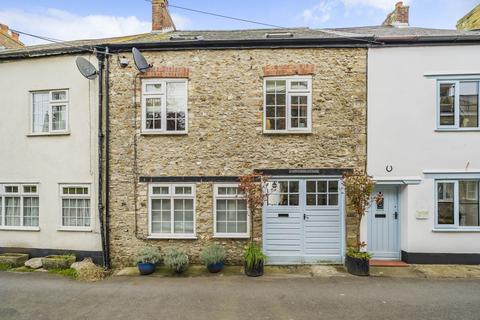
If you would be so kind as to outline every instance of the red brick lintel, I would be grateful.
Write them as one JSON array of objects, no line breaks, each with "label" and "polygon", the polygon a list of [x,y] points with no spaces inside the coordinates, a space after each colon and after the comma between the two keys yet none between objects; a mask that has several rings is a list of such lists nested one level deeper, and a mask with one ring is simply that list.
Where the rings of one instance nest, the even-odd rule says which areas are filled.
[{"label": "red brick lintel", "polygon": [[189,78],[189,68],[181,67],[172,67],[162,66],[160,67],[155,67],[140,75],[141,78]]},{"label": "red brick lintel", "polygon": [[304,75],[313,75],[315,70],[315,65],[311,64],[289,64],[287,65],[279,65],[267,66],[263,67],[263,73],[264,77],[275,76],[281,76]]}]

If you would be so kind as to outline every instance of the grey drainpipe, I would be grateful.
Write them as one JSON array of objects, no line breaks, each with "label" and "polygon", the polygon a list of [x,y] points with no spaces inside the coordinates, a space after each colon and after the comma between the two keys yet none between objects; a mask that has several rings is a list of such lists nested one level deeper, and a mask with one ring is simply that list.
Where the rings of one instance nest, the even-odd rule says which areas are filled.
[{"label": "grey drainpipe", "polygon": [[105,232],[103,214],[103,148],[103,81],[104,63],[105,55],[98,53],[97,56],[99,73],[98,71],[99,79],[98,106],[98,210],[101,234],[102,252],[102,258],[104,267],[106,267],[106,261]]},{"label": "grey drainpipe", "polygon": [[109,270],[111,266],[110,261],[110,232],[109,228],[110,220],[110,109],[109,105],[110,99],[109,92],[110,82],[109,84],[110,61],[108,56],[109,50],[108,46],[105,49],[105,94],[106,92],[105,101],[105,117],[106,127],[105,132],[106,132],[105,155],[105,175],[106,173],[105,182],[105,249],[105,267]]}]

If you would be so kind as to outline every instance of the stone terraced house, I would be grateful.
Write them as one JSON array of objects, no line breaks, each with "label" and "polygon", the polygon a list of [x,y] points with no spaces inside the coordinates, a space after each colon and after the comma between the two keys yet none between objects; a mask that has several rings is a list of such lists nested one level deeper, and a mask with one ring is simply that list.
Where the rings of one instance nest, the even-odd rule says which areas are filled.
[{"label": "stone terraced house", "polygon": [[[62,58],[72,67],[76,56],[83,55],[98,63],[100,77],[91,81],[79,77],[78,84],[61,84],[62,76],[43,90],[70,89],[73,94],[79,85],[85,97],[71,95],[71,132],[64,137],[21,138],[33,146],[48,144],[49,149],[78,137],[80,126],[97,122],[99,126],[91,125],[91,136],[84,135],[82,144],[91,139],[87,152],[92,158],[90,164],[82,157],[82,173],[59,167],[65,174],[50,181],[51,190],[45,189],[40,180],[26,177],[15,178],[13,170],[0,171],[0,187],[14,181],[36,181],[40,191],[39,227],[29,231],[55,239],[55,249],[65,242],[65,250],[85,250],[81,239],[88,238],[96,252],[102,248],[104,261],[115,268],[130,265],[136,252],[144,246],[175,247],[184,250],[194,262],[198,262],[199,252],[207,245],[217,243],[226,247],[228,263],[241,263],[245,246],[251,237],[261,242],[270,264],[342,263],[346,248],[356,242],[355,219],[350,216],[340,178],[346,172],[357,169],[370,170],[381,180],[389,180],[382,175],[384,149],[379,148],[383,127],[377,124],[396,122],[389,118],[375,118],[367,107],[371,100],[378,113],[382,114],[382,102],[377,104],[375,86],[387,84],[390,76],[395,75],[402,53],[382,57],[382,73],[376,72],[375,83],[370,78],[373,50],[430,47],[432,56],[436,47],[478,44],[480,36],[475,32],[427,29],[408,26],[408,8],[399,3],[381,26],[331,29],[311,29],[307,28],[217,31],[176,31],[164,0],[152,0],[152,32],[120,38],[80,41],[31,47],[0,52],[0,62],[33,63]],[[45,212],[43,197],[58,198],[58,185],[65,182],[75,185],[89,185],[91,228],[66,232],[47,228],[48,222],[64,213],[57,202],[50,202],[51,209]],[[238,188],[239,177],[254,172],[260,172],[269,177],[264,188],[267,194],[262,213],[252,216]],[[0,246],[2,251],[8,251],[23,245],[25,250],[53,246],[38,237],[32,237],[23,230],[8,234],[0,228],[0,239],[16,239]],[[132,51],[134,47],[141,51],[151,67],[140,72],[134,62]],[[29,92],[37,88],[19,88],[25,99],[19,107],[28,124]],[[80,109],[76,99],[93,100],[92,108]],[[376,125],[375,138],[371,139],[367,121]],[[379,155],[371,156],[369,142]],[[364,226],[361,236],[368,237],[368,228]],[[398,247],[393,258],[398,259],[402,248]],[[0,193],[0,200],[9,197]]]}]

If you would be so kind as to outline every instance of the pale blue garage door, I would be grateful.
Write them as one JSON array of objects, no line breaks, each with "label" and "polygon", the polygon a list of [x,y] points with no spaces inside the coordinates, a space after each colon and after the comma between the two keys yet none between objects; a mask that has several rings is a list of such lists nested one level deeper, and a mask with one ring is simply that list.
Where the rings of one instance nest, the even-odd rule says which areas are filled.
[{"label": "pale blue garage door", "polygon": [[341,185],[338,178],[318,178],[314,179],[270,179],[266,186],[267,196],[267,203],[264,207],[263,218],[263,245],[265,253],[269,256],[268,263],[273,264],[334,263],[341,263],[343,254],[343,232],[344,228],[343,209],[343,195],[340,189]]}]

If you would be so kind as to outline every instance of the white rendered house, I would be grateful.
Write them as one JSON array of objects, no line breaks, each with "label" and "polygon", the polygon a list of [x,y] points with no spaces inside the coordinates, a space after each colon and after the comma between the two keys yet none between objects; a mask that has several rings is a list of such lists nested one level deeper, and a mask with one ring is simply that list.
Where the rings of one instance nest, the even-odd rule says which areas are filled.
[{"label": "white rendered house", "polygon": [[400,259],[412,263],[480,263],[480,114],[479,110],[480,92],[480,45],[463,45],[446,41],[443,45],[427,46],[404,46],[373,48],[369,50],[368,73],[368,171],[377,181],[377,194],[382,193],[384,200],[373,203],[364,222],[362,232],[363,239],[376,258],[387,259]]},{"label": "white rendered house", "polygon": [[[97,205],[98,184],[98,81],[89,81],[79,73],[75,64],[76,55],[60,55],[31,58],[21,57],[26,51],[22,49],[16,51],[4,51],[0,53],[0,109],[3,116],[0,125],[0,252],[28,252],[32,256],[63,253],[75,253],[77,257],[88,256],[101,263],[102,249]],[[96,65],[97,59],[93,55],[85,57]]]}]

